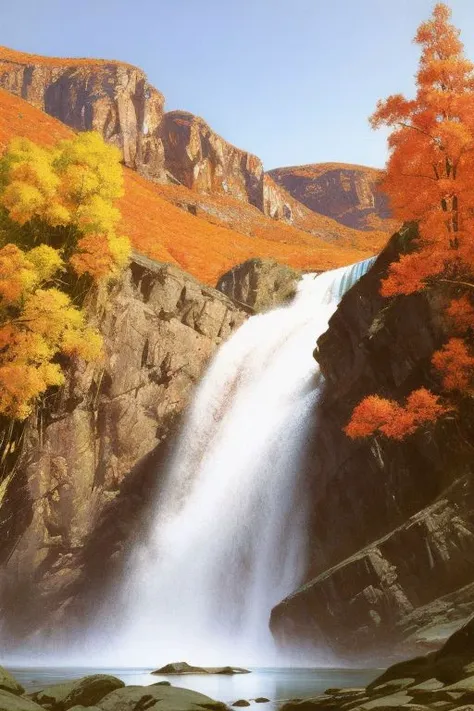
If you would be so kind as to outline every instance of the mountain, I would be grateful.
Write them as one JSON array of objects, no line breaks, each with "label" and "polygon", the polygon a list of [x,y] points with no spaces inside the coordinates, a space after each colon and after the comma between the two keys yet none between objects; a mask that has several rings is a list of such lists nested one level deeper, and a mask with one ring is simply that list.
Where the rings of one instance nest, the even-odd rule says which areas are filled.
[{"label": "mountain", "polygon": [[365,231],[381,230],[393,233],[397,227],[397,223],[391,218],[387,197],[380,192],[377,184],[380,179],[382,171],[364,166],[338,163],[322,163],[299,166],[277,168],[268,172],[275,182],[295,198],[313,211],[330,217],[349,227]]},{"label": "mountain", "polygon": [[[131,239],[135,250],[159,261],[179,265],[205,283],[214,285],[220,276],[235,265],[254,257],[270,257],[294,267],[315,270],[326,269],[356,261],[369,253],[369,248],[339,247],[288,225],[271,220],[253,207],[234,200],[203,196],[203,202],[195,209],[197,194],[181,186],[158,185],[146,179],[133,170],[124,167],[125,194],[120,203],[123,219],[123,230]],[[23,100],[0,89],[0,150],[15,136],[23,136],[45,145],[51,145],[56,141],[74,134],[64,125]]]},{"label": "mountain", "polygon": [[[183,111],[164,112],[164,96],[149,84],[143,71],[128,64],[103,60],[49,58],[22,53],[0,46],[0,87],[56,118],[75,130],[98,130],[108,142],[121,148],[125,165],[160,186],[159,196],[206,220],[251,236],[294,245],[305,244],[307,240],[299,233],[306,232],[321,241],[362,252],[348,257],[351,262],[382,249],[388,236],[385,226],[366,232],[349,228],[341,222],[314,211],[293,196],[264,172],[262,161],[257,157],[232,145],[213,131],[203,119]],[[220,270],[220,274],[249,257],[272,256],[293,266],[315,269],[315,263],[308,256],[289,254],[285,248],[274,254],[262,244],[258,249],[226,262]],[[336,249],[333,263],[325,259],[327,265],[345,264],[346,255],[339,258]],[[193,268],[191,261],[184,268]],[[307,246],[317,246],[310,241]]]}]

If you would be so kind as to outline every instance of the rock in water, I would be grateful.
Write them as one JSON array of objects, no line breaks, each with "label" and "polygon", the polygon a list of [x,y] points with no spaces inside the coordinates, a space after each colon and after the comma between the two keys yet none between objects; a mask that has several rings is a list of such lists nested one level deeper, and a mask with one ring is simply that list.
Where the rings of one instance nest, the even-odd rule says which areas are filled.
[{"label": "rock in water", "polygon": [[246,707],[250,706],[250,702],[246,700],[242,699],[236,701],[231,705],[234,707]]},{"label": "rock in water", "polygon": [[250,671],[243,668],[227,666],[221,667],[200,667],[190,665],[186,662],[169,663],[163,667],[150,673],[157,675],[163,675],[174,674],[178,675],[191,674],[214,674],[229,675],[250,673]]},{"label": "rock in water", "polygon": [[7,670],[0,666],[0,690],[4,690],[11,693],[19,695],[23,694],[25,690]]},{"label": "rock in water", "polygon": [[151,708],[166,711],[202,711],[206,709],[210,711],[227,711],[227,706],[204,695],[187,689],[169,686],[151,686],[145,687],[129,686],[112,692],[102,699],[98,705],[102,711],[140,711]]},{"label": "rock in water", "polygon": [[30,694],[28,697],[50,711],[66,711],[76,706],[85,706],[89,707],[94,705],[111,692],[120,688],[124,687],[124,682],[115,677],[107,675],[98,674],[89,676],[73,681],[62,684],[56,684]]}]

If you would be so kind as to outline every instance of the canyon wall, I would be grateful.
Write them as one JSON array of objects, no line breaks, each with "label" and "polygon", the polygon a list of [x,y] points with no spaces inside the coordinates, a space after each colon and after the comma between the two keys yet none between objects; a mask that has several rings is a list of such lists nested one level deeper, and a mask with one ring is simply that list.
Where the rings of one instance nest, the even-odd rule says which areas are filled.
[{"label": "canyon wall", "polygon": [[159,481],[182,415],[206,365],[216,348],[247,316],[219,291],[205,287],[181,270],[136,256],[111,294],[96,304],[107,355],[100,366],[77,363],[70,373],[68,384],[40,413],[26,424],[21,458],[0,485],[0,561],[3,566],[0,588],[0,606],[14,638],[33,633],[42,623],[74,624],[70,610],[81,608],[87,595],[93,593],[95,583],[102,591],[109,573],[120,564],[133,531],[147,521],[145,510]]},{"label": "canyon wall", "polygon": [[418,432],[401,443],[379,437],[353,442],[343,432],[354,406],[368,394],[376,393],[402,400],[414,388],[422,386],[437,390],[430,362],[432,354],[444,340],[445,327],[441,315],[442,295],[438,290],[387,301],[379,295],[380,278],[414,236],[413,227],[394,237],[366,276],[344,297],[315,353],[326,381],[318,412],[318,426],[311,444],[308,468],[312,518],[310,526],[311,565],[306,584],[273,610],[271,624],[275,636],[284,647],[304,644],[315,649],[330,648],[338,658],[381,662],[386,658],[435,647],[474,611],[474,448],[474,412],[467,411]]}]

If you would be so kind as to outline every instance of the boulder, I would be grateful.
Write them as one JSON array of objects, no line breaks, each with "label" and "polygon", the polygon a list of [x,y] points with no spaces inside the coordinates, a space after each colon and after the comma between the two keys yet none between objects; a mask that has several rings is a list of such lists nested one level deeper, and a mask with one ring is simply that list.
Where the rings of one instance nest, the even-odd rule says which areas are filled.
[{"label": "boulder", "polygon": [[78,680],[50,686],[28,695],[30,699],[39,704],[50,711],[65,711],[76,706],[85,706],[89,707],[94,705],[111,692],[125,686],[123,681],[113,676],[98,674],[85,677]]},{"label": "boulder", "polygon": [[253,258],[233,268],[218,280],[217,289],[226,295],[239,305],[248,306],[253,312],[258,313],[276,307],[290,300],[295,294],[297,283],[302,274],[296,270],[270,259]]},{"label": "boulder", "polygon": [[236,701],[231,705],[234,707],[246,707],[250,706],[250,702],[246,700],[242,699]]},{"label": "boulder", "polygon": [[97,704],[102,711],[142,711],[150,708],[167,711],[201,711],[205,708],[209,711],[227,711],[226,705],[197,692],[173,686],[150,686],[146,687],[128,686],[110,693]]},{"label": "boulder", "polygon": [[42,707],[25,696],[20,696],[16,693],[12,693],[3,689],[0,689],[0,711],[42,711]]},{"label": "boulder", "polygon": [[20,695],[24,693],[24,689],[8,671],[4,668],[0,666],[0,690],[4,690],[14,694]]}]

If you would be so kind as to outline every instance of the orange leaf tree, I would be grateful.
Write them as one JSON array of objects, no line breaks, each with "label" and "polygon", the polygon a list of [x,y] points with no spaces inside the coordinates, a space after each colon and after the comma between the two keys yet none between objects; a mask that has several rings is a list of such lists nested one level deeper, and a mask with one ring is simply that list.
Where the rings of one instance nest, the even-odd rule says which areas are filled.
[{"label": "orange leaf tree", "polygon": [[[398,261],[391,264],[387,277],[382,281],[381,294],[387,297],[412,294],[441,281],[456,288],[456,294],[446,311],[459,338],[452,338],[433,358],[433,364],[442,376],[443,388],[448,391],[469,391],[472,385],[472,369],[474,362],[468,341],[474,325],[474,286],[471,282],[474,271],[474,64],[465,58],[458,30],[450,24],[450,9],[441,3],[435,6],[431,20],[421,24],[414,40],[423,48],[416,80],[417,88],[416,97],[411,101],[400,94],[379,102],[370,120],[374,129],[384,125],[392,129],[389,139],[390,154],[382,185],[389,198],[394,216],[404,221],[417,222],[418,236],[410,253],[402,255]],[[447,410],[427,390],[421,390],[423,403],[422,414],[413,416],[413,392],[404,406],[371,395],[356,407],[345,432],[352,438],[370,435],[377,431],[397,440],[413,432],[422,424],[436,419]],[[383,403],[394,417],[393,424],[377,419]]]}]

